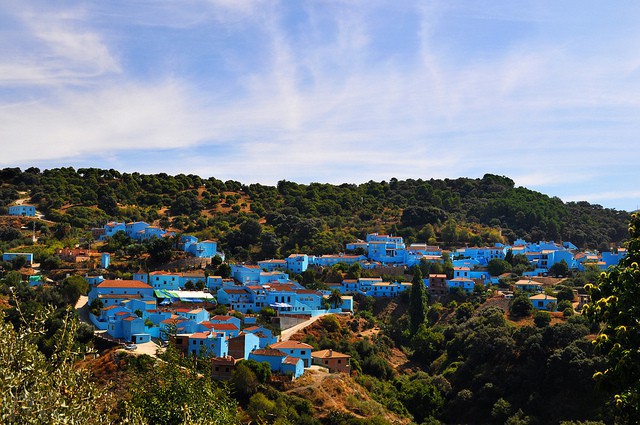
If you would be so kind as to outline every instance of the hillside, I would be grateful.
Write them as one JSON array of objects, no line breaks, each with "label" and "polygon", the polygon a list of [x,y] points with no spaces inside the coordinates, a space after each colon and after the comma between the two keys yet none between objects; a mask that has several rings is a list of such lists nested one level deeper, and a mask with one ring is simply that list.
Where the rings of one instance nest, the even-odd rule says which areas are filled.
[{"label": "hillside", "polygon": [[398,180],[337,185],[314,183],[306,185],[281,180],[276,187],[185,175],[123,173],[113,170],[61,168],[50,170],[7,168],[0,171],[0,215],[26,191],[29,202],[53,222],[48,230],[76,235],[111,220],[128,221],[142,220],[179,232],[187,232],[203,239],[217,239],[224,251],[239,260],[257,260],[300,251],[318,255],[343,251],[344,244],[372,232],[384,232],[403,236],[408,243],[419,241],[449,247],[466,244],[476,245],[510,242],[516,239],[570,241],[580,247],[607,249],[613,244],[620,244],[626,237],[629,214],[584,202],[567,202],[515,185],[510,178],[486,174],[482,179]]}]

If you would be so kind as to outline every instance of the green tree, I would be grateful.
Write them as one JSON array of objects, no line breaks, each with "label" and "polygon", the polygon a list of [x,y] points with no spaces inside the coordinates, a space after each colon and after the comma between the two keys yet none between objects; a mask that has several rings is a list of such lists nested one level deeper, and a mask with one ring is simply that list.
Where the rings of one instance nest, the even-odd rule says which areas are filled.
[{"label": "green tree", "polygon": [[331,305],[335,309],[342,305],[343,301],[342,299],[342,295],[339,290],[335,289],[334,288],[329,296],[328,300]]},{"label": "green tree", "polygon": [[422,277],[422,274],[419,267],[415,266],[413,270],[412,286],[411,287],[409,311],[410,329],[411,334],[415,334],[418,329],[426,320],[426,307],[427,299],[425,287]]},{"label": "green tree", "polygon": [[487,267],[488,271],[491,276],[499,276],[507,272],[511,271],[512,267],[507,261],[499,259],[493,259],[489,261]]},{"label": "green tree", "polygon": [[557,262],[552,265],[549,269],[549,273],[553,276],[567,276],[569,272],[569,268],[567,262],[563,259],[559,262]]},{"label": "green tree", "polygon": [[537,328],[542,328],[547,326],[551,323],[552,317],[550,313],[546,311],[539,311],[535,313],[534,318],[534,322]]},{"label": "green tree", "polygon": [[511,301],[509,307],[509,312],[511,316],[516,317],[524,317],[528,316],[533,312],[534,308],[532,303],[529,297],[526,293],[518,293]]},{"label": "green tree", "polygon": [[142,416],[146,422],[156,424],[190,424],[201,423],[225,425],[238,423],[236,403],[232,400],[226,392],[215,385],[207,374],[200,374],[195,368],[195,364],[183,365],[180,355],[171,343],[163,356],[163,361],[156,361],[154,366],[134,377],[135,384],[131,386],[132,398],[126,409]]},{"label": "green tree", "polygon": [[595,373],[594,378],[605,382],[607,388],[611,389],[618,412],[625,423],[640,423],[640,349],[640,312],[638,305],[640,294],[640,214],[633,213],[629,227],[630,239],[628,243],[628,255],[618,264],[601,273],[595,284],[587,284],[586,288],[591,296],[591,302],[583,307],[582,313],[596,323],[601,323],[602,327],[595,342],[597,349],[608,358],[608,369]]},{"label": "green tree", "polygon": [[39,424],[46,423],[85,424],[99,424],[108,423],[108,413],[98,407],[108,405],[109,394],[100,390],[92,383],[86,370],[76,367],[73,352],[73,338],[79,323],[69,309],[62,319],[62,326],[56,334],[55,348],[51,357],[47,358],[40,352],[34,342],[45,330],[45,322],[52,317],[52,310],[41,310],[44,314],[38,315],[17,332],[11,324],[5,321],[4,313],[0,312],[0,392],[0,416],[5,424]]}]

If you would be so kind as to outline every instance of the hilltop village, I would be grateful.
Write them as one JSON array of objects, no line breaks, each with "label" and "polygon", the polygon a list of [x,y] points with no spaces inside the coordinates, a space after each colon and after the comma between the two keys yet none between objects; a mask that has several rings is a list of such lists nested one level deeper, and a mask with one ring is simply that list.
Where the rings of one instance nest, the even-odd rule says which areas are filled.
[{"label": "hilltop village", "polygon": [[[576,291],[559,299],[553,287],[544,280],[549,277],[566,277],[571,271],[602,270],[619,262],[627,253],[622,247],[615,252],[584,252],[570,243],[516,241],[511,245],[498,244],[484,247],[460,247],[449,252],[425,243],[405,244],[402,237],[375,233],[346,244],[344,253],[316,256],[298,252],[281,259],[270,259],[251,264],[225,263],[225,254],[217,250],[217,241],[199,241],[195,236],[179,235],[177,247],[194,260],[186,270],[177,271],[161,265],[155,270],[131,270],[131,278],[113,278],[112,253],[80,248],[59,249],[56,254],[64,262],[79,264],[99,259],[100,265],[84,276],[90,287],[88,295],[89,319],[101,338],[135,349],[138,344],[153,343],[162,348],[171,339],[184,354],[211,357],[214,365],[212,375],[219,379],[229,378],[238,360],[268,362],[273,373],[297,379],[314,363],[333,372],[350,372],[349,356],[332,350],[313,351],[312,345],[280,337],[282,331],[329,314],[351,315],[354,310],[354,297],[393,298],[410,289],[412,285],[406,277],[416,267],[424,271],[423,283],[431,302],[451,299],[454,294],[487,292],[494,297],[509,299],[516,293],[525,293],[537,310],[556,311],[559,307],[579,310],[587,300],[585,292]],[[93,229],[92,235],[98,243],[123,236],[139,241],[177,237],[174,233],[143,222],[110,222],[102,227]],[[22,261],[34,270],[24,276],[32,286],[46,284],[46,279],[38,275],[32,252],[3,253],[3,262]],[[305,278],[310,272],[338,267],[347,272],[344,280],[305,286]],[[9,215],[36,216],[35,208],[28,205],[9,207]],[[229,266],[215,269],[225,271],[224,275],[210,274],[212,264]]]}]

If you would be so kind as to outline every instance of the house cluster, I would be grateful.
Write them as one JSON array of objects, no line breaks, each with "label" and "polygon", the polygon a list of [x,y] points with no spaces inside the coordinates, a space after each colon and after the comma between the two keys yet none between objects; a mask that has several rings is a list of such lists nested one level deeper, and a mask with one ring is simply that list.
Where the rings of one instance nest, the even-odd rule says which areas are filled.
[{"label": "house cluster", "polygon": [[[229,377],[237,361],[244,359],[269,362],[273,372],[297,378],[313,363],[312,346],[296,341],[279,341],[269,328],[257,325],[255,317],[245,316],[242,320],[236,316],[212,315],[203,306],[207,301],[215,302],[214,297],[208,292],[159,290],[141,280],[100,280],[89,291],[90,306],[98,298],[103,305],[98,315],[91,314],[90,318],[95,326],[114,339],[136,343],[145,343],[154,338],[162,340],[174,339],[176,345],[185,355],[212,356],[212,372],[214,377],[222,379]],[[293,285],[273,284],[287,286],[282,288],[273,288],[269,285],[263,285],[261,292],[258,285],[252,285],[252,290],[265,304],[281,309],[287,300],[297,306],[296,295],[300,289]],[[330,355],[321,351],[317,362],[333,371],[349,371],[349,356],[338,353]],[[221,299],[221,295],[225,294],[223,286],[219,292],[218,301],[223,304],[231,301]],[[175,308],[171,305],[175,301],[181,301],[180,305],[192,306],[185,308]],[[164,298],[168,292],[179,297]],[[309,290],[305,299],[311,301],[312,296]],[[231,295],[235,293],[229,289]]]},{"label": "house cluster", "polygon": [[[175,236],[175,233],[168,231],[157,226],[152,226],[145,222],[140,221],[131,223],[115,222],[110,222],[99,228],[92,229],[92,234],[94,238],[103,241],[114,236],[117,232],[122,232],[136,241],[145,241],[154,238],[158,238]],[[203,241],[199,241],[197,237],[189,235],[185,235],[180,237],[179,248],[197,258],[206,258],[210,259],[218,255],[224,260],[224,253],[217,251],[217,242],[209,240]]]}]

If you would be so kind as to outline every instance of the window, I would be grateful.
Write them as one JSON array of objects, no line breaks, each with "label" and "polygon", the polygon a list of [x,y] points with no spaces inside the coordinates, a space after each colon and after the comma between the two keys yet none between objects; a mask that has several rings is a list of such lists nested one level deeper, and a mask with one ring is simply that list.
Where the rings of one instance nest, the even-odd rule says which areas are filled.
[{"label": "window", "polygon": [[338,364],[341,364],[341,360],[339,358],[337,361]]},{"label": "window", "polygon": [[301,355],[305,355],[306,354],[306,350],[301,350]]}]

